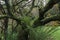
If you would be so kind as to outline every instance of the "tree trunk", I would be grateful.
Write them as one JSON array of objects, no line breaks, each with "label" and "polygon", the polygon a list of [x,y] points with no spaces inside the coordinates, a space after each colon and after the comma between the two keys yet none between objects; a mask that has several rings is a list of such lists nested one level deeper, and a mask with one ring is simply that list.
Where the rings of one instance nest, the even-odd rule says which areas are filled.
[{"label": "tree trunk", "polygon": [[5,27],[4,32],[4,39],[7,40],[7,34],[8,22],[8,18],[5,18],[4,21],[4,29]]},{"label": "tree trunk", "polygon": [[25,30],[21,30],[23,31],[20,31],[18,36],[18,40],[30,40],[28,38],[29,32]]}]

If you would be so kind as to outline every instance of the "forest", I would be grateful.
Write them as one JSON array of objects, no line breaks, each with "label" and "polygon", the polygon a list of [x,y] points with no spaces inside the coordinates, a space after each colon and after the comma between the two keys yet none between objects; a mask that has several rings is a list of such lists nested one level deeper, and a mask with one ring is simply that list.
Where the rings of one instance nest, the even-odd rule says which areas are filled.
[{"label": "forest", "polygon": [[60,0],[0,0],[0,40],[60,40]]}]

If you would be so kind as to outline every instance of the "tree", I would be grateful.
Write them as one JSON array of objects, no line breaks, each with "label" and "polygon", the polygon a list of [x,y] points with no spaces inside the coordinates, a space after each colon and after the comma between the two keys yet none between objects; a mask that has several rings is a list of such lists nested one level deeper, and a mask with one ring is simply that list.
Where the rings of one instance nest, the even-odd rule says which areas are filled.
[{"label": "tree", "polygon": [[[45,5],[45,7],[44,7],[42,9],[39,7],[39,5],[35,5],[35,3],[34,4],[35,0],[32,0],[28,2],[28,0],[15,0],[13,1],[13,0],[10,0],[10,1],[9,0],[4,0],[5,1],[5,6],[2,7],[3,10],[2,11],[4,14],[0,17],[0,19],[4,19],[4,18],[7,18],[7,20],[6,20],[7,22],[6,22],[6,27],[7,27],[7,22],[8,22],[8,19],[12,19],[15,20],[17,22],[17,24],[19,24],[22,27],[22,31],[21,32],[19,32],[19,35],[22,32],[22,37],[20,35],[18,36],[18,40],[20,40],[20,37],[22,38],[21,40],[28,40],[28,35],[29,35],[29,29],[27,29],[29,27],[29,25],[27,25],[29,23],[21,20],[25,20],[24,17],[28,16],[27,17],[31,17],[29,15],[34,7],[38,7],[38,10],[39,10],[39,17],[33,22],[33,25],[31,25],[32,26],[32,28],[35,28],[39,26],[42,26],[50,22],[50,21],[55,21],[56,20],[60,21],[60,14],[55,15],[47,18],[45,18],[44,15],[48,10],[50,10],[54,5],[60,2],[60,0],[49,0],[49,2]],[[24,9],[25,9],[26,5],[30,10],[27,10],[26,12]],[[27,18],[27,20],[31,20]],[[26,13],[23,12],[25,11]],[[32,19],[33,20],[34,18]],[[6,6],[6,8],[5,7]],[[29,6],[31,6],[29,7]],[[5,13],[7,13],[5,14]],[[27,23],[27,24],[26,24]],[[27,30],[26,30],[27,29]]]}]

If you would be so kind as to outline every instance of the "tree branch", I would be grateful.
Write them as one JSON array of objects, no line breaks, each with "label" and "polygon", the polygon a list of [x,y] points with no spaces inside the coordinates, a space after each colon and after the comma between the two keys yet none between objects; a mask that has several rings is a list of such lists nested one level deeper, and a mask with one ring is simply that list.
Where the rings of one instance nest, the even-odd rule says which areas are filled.
[{"label": "tree branch", "polygon": [[60,2],[60,0],[50,0],[47,4],[43,9],[39,9],[39,18],[40,20],[44,18],[44,14],[54,6],[55,4]]},{"label": "tree branch", "polygon": [[40,25],[44,25],[52,21],[60,21],[60,15],[56,15],[54,16],[53,16],[46,18],[42,20],[41,21],[42,24]]},{"label": "tree branch", "polygon": [[2,15],[1,17],[0,15],[0,19],[9,18],[15,20],[19,23],[21,24],[21,20],[19,18],[7,16],[8,15]]},{"label": "tree branch", "polygon": [[28,15],[32,10],[35,6],[34,5],[35,0],[32,0],[32,5],[30,9],[26,14],[28,17]]},{"label": "tree branch", "polygon": [[[44,19],[44,15],[48,10],[50,10],[55,4],[60,2],[60,0],[50,0],[47,4],[43,9],[39,9],[39,18],[37,20],[35,20],[34,25],[37,25],[37,26],[39,25],[42,24],[40,21],[41,21],[42,19]],[[39,22],[40,22],[40,23]],[[48,23],[48,22],[47,23]]]},{"label": "tree branch", "polygon": [[20,1],[17,3],[12,5],[14,6],[17,6],[18,5],[24,1],[29,1],[27,0],[22,0]]},{"label": "tree branch", "polygon": [[21,1],[13,5],[14,6],[16,6],[22,2],[24,1],[22,0]]},{"label": "tree branch", "polygon": [[52,21],[60,21],[60,15],[53,15],[55,16],[48,17],[39,21],[38,19],[37,23],[38,21],[38,24],[34,24],[33,27],[42,26],[43,26],[48,23]]},{"label": "tree branch", "polygon": [[11,8],[9,4],[9,0],[5,0],[5,2],[7,9],[7,13],[9,16],[13,16],[13,14],[11,12],[10,8]]}]

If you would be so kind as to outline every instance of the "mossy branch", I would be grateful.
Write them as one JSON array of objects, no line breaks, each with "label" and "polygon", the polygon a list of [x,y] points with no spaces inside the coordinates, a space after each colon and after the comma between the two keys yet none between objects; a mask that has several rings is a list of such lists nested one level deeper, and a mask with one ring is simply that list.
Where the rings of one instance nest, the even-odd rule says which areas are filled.
[{"label": "mossy branch", "polygon": [[[35,20],[34,25],[38,25],[36,27],[43,24],[46,24],[44,20],[44,23],[41,23],[40,21],[44,19],[44,14],[49,10],[56,4],[60,2],[60,0],[51,0],[47,3],[47,5],[44,7],[45,8],[39,9],[39,18],[37,20]],[[47,20],[47,23],[52,20],[49,18],[49,20]],[[55,21],[56,19],[54,19]],[[54,17],[55,18],[55,17]],[[59,18],[59,17],[58,17]],[[52,19],[53,20],[53,19]],[[40,22],[40,23],[39,22]]]}]

